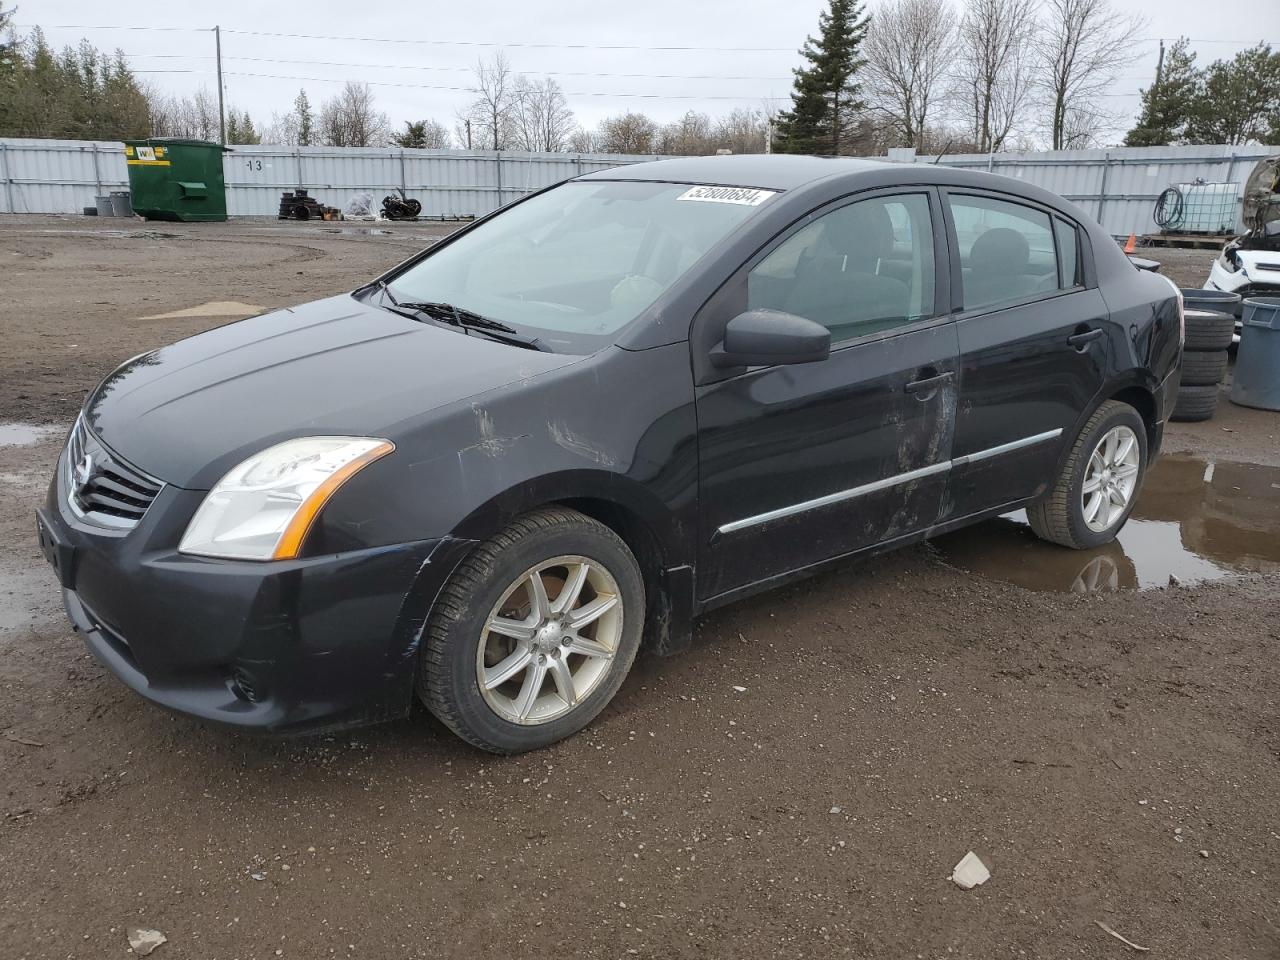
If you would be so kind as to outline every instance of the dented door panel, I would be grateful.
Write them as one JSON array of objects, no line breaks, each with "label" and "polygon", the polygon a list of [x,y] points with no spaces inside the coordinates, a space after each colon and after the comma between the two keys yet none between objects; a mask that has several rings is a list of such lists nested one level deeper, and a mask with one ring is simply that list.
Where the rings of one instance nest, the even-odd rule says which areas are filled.
[{"label": "dented door panel", "polygon": [[[936,521],[952,446],[956,401],[957,347],[954,323],[944,321],[868,342],[851,342],[822,363],[764,368],[699,388],[697,397],[701,479],[701,530],[700,595],[705,599],[815,563],[928,528]],[[907,384],[932,376],[941,377],[935,389],[908,393]],[[790,515],[741,524],[786,508],[799,508]],[[835,495],[834,502],[813,504]]]}]

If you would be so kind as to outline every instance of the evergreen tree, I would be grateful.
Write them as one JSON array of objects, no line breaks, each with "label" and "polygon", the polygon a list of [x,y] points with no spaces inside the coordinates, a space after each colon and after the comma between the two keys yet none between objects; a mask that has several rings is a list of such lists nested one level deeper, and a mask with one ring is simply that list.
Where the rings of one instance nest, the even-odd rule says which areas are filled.
[{"label": "evergreen tree", "polygon": [[55,55],[38,29],[23,41],[15,41],[0,60],[0,136],[40,137],[113,140],[148,136],[151,128],[150,103],[119,52],[111,57],[86,42]]},{"label": "evergreen tree", "polygon": [[1133,129],[1128,132],[1124,142],[1126,146],[1154,146],[1167,145],[1184,140],[1198,99],[1201,76],[1195,65],[1195,54],[1189,50],[1189,40],[1184,37],[1178,39],[1168,51],[1157,81],[1141,93],[1141,113]]},{"label": "evergreen tree", "polygon": [[314,135],[314,118],[309,100],[305,89],[300,89],[299,93],[293,104],[297,121],[297,141],[299,146],[308,146],[313,143]]},{"label": "evergreen tree", "polygon": [[261,142],[261,137],[257,131],[250,116],[247,111],[238,111],[234,105],[228,108],[225,127],[227,145],[246,145],[257,144]]},{"label": "evergreen tree", "polygon": [[426,121],[409,122],[405,121],[405,130],[401,133],[392,136],[392,143],[402,148],[415,149],[422,149],[426,147]]},{"label": "evergreen tree", "polygon": [[1280,124],[1280,52],[1273,52],[1268,44],[1260,43],[1255,47],[1239,52],[1229,61],[1218,60],[1206,69],[1188,127],[1188,140],[1193,143],[1242,144],[1267,140]]},{"label": "evergreen tree", "polygon": [[6,8],[0,2],[0,131],[8,126],[13,102],[17,73],[21,64],[18,41],[12,29],[12,25],[15,8]]},{"label": "evergreen tree", "polygon": [[247,111],[243,111],[241,115],[240,131],[241,139],[239,142],[243,144],[257,144],[261,143],[261,136],[257,131]]},{"label": "evergreen tree", "polygon": [[791,110],[782,112],[777,119],[775,150],[788,153],[839,155],[852,139],[857,125],[857,115],[864,105],[859,98],[860,86],[855,79],[864,62],[859,54],[870,21],[859,0],[829,0],[829,8],[820,15],[818,37],[809,36],[800,52],[808,66],[796,68]]}]

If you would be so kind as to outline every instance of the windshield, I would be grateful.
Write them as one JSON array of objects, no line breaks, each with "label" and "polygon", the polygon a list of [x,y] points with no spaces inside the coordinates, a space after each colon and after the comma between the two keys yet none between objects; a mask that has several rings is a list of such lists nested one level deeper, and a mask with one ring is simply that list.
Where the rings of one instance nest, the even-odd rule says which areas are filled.
[{"label": "windshield", "polygon": [[677,281],[701,256],[771,196],[771,192],[634,181],[573,181],[522,202],[458,238],[394,279],[388,287],[397,301],[445,303],[509,324],[557,352],[584,353],[598,349]]}]

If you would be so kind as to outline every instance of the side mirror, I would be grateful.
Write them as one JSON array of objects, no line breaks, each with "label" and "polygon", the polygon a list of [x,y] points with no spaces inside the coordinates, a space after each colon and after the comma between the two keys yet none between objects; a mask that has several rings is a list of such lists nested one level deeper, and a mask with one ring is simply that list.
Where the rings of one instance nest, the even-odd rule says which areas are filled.
[{"label": "side mirror", "polygon": [[824,360],[830,355],[830,331],[824,326],[806,318],[779,311],[760,309],[743,313],[727,322],[723,341],[710,352],[711,365],[719,368],[749,366],[810,363]]}]

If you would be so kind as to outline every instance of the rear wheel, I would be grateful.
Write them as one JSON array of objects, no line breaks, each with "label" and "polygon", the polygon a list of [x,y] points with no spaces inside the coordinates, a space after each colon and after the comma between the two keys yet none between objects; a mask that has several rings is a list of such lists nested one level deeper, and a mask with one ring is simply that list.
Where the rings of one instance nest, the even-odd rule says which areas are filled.
[{"label": "rear wheel", "polygon": [[1054,485],[1041,499],[1026,509],[1032,530],[1042,539],[1077,549],[1093,548],[1111,541],[1126,521],[1136,501],[1147,464],[1146,426],[1134,408],[1118,401],[1106,401],[1088,420],[1077,437]]},{"label": "rear wheel", "polygon": [[643,582],[638,564],[624,542],[610,529],[577,511],[551,507],[520,517],[465,559],[443,589],[426,628],[418,681],[419,695],[433,713],[462,738],[484,750],[512,754],[548,745],[581,730],[603,709],[623,682],[638,649],[645,606]]}]

